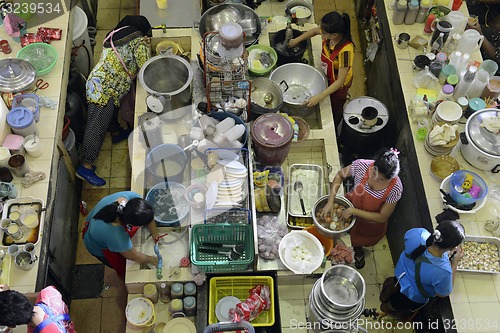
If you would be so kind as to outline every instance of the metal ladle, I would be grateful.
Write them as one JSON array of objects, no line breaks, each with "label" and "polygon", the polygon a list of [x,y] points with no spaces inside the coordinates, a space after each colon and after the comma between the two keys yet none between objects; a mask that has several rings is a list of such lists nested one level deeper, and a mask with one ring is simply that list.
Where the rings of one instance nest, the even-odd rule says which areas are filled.
[{"label": "metal ladle", "polygon": [[269,93],[264,94],[263,99],[264,102],[267,106],[267,104],[271,104],[274,99],[274,98],[273,94],[268,92]]},{"label": "metal ladle", "polygon": [[302,210],[303,211],[303,215],[307,215],[305,208],[303,199],[301,193],[301,192],[303,189],[303,183],[302,185],[301,181],[296,181],[294,184],[294,190],[298,193]]}]

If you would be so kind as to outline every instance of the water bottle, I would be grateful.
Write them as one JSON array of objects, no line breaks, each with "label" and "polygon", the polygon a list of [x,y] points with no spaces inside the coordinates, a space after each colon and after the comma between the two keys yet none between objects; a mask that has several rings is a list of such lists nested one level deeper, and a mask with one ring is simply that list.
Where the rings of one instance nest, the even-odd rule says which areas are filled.
[{"label": "water bottle", "polygon": [[419,11],[419,4],[418,0],[412,0],[408,3],[408,7],[404,20],[404,24],[406,25],[410,25],[414,24]]},{"label": "water bottle", "polygon": [[459,97],[467,96],[467,94],[474,81],[476,72],[477,72],[477,67],[475,66],[470,66],[457,85],[453,95],[453,97],[456,101]]},{"label": "water bottle", "polygon": [[393,12],[393,24],[395,25],[399,25],[403,24],[404,20],[407,10],[407,1],[405,0],[400,0],[395,3],[395,4]]}]

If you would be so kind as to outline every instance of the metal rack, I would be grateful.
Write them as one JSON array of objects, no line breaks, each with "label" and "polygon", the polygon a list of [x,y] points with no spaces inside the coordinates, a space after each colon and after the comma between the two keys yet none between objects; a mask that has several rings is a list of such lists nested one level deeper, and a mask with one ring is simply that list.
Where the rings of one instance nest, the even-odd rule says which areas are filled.
[{"label": "metal rack", "polygon": [[210,110],[214,107],[219,108],[223,108],[226,112],[230,112],[240,117],[244,122],[249,118],[250,110],[251,82],[247,80],[227,81],[221,81],[213,79],[207,86],[206,95],[207,93],[208,109]]}]

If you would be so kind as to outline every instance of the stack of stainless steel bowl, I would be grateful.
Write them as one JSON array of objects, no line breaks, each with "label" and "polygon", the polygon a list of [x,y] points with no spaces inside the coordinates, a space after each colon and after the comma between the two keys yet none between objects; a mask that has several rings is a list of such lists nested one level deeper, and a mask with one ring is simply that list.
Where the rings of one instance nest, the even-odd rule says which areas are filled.
[{"label": "stack of stainless steel bowl", "polygon": [[313,332],[323,332],[326,330],[352,330],[357,329],[357,320],[361,315],[364,309],[366,287],[364,279],[358,271],[346,265],[337,265],[332,267],[324,273],[322,277],[316,281],[309,296],[309,302],[308,321],[310,322]]}]

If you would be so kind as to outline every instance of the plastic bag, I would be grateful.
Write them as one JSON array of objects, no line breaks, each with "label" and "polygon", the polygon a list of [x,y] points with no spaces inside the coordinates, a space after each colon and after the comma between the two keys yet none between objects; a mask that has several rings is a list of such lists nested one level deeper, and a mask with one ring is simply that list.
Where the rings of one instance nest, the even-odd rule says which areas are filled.
[{"label": "plastic bag", "polygon": [[438,78],[430,71],[428,66],[426,66],[423,70],[417,73],[414,78],[413,83],[416,88],[423,88],[427,89],[436,90],[436,91],[440,89],[440,84],[439,86]]},{"label": "plastic bag", "polygon": [[229,316],[234,322],[238,322],[242,320],[247,321],[251,321],[257,317],[264,311],[269,310],[271,306],[270,294],[270,290],[268,286],[258,285],[250,290],[250,296],[246,300],[242,302],[237,304],[235,308],[229,310]]},{"label": "plastic bag", "polygon": [[288,232],[287,226],[285,224],[279,223],[276,216],[271,216],[265,215],[257,220],[257,228],[259,257],[260,256],[265,259],[273,260],[279,257],[279,244],[281,240]]}]

